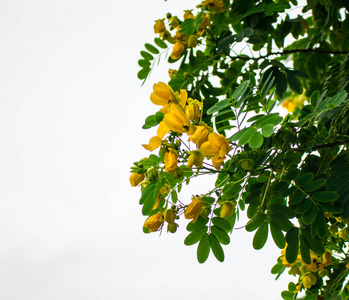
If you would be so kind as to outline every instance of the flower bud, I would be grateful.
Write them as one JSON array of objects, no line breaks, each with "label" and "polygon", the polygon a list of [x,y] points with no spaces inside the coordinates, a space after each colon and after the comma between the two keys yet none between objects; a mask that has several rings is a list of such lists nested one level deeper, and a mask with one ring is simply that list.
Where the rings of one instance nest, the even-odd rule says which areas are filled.
[{"label": "flower bud", "polygon": [[192,201],[188,206],[184,213],[185,218],[188,219],[193,219],[191,223],[195,223],[197,220],[201,212],[202,207],[204,206],[204,202],[203,202],[201,197],[194,197],[193,196]]},{"label": "flower bud", "polygon": [[249,159],[245,159],[241,160],[240,164],[241,168],[247,171],[251,171],[254,165],[254,164],[253,160]]},{"label": "flower bud", "polygon": [[232,216],[234,212],[235,206],[236,204],[230,201],[227,201],[223,203],[222,206],[220,213],[220,217],[222,218],[226,218]]},{"label": "flower bud", "polygon": [[198,39],[196,35],[190,35],[188,39],[188,47],[193,48],[195,48],[198,44]]},{"label": "flower bud", "polygon": [[129,179],[130,182],[132,187],[138,186],[144,179],[145,178],[144,174],[132,173]]},{"label": "flower bud", "polygon": [[211,212],[211,208],[209,207],[204,207],[206,208],[202,209],[201,214],[200,214],[203,218],[207,218]]},{"label": "flower bud", "polygon": [[152,167],[153,168],[148,169],[146,173],[146,179],[151,182],[151,181],[155,181],[153,180],[157,179],[158,175],[158,170],[156,168]]},{"label": "flower bud", "polygon": [[160,20],[156,20],[154,26],[154,33],[157,34],[159,33],[160,34],[164,32],[166,28],[165,26],[164,19],[158,19]]},{"label": "flower bud", "polygon": [[169,224],[173,224],[176,218],[176,211],[172,209],[169,209],[164,212],[164,221],[168,222]]},{"label": "flower bud", "polygon": [[162,212],[160,212],[156,214],[149,217],[145,222],[143,226],[149,229],[150,232],[154,232],[158,230],[159,229],[163,222],[163,216]]},{"label": "flower bud", "polygon": [[167,232],[174,233],[176,232],[178,225],[179,224],[173,223],[172,224],[168,224],[167,228]]}]

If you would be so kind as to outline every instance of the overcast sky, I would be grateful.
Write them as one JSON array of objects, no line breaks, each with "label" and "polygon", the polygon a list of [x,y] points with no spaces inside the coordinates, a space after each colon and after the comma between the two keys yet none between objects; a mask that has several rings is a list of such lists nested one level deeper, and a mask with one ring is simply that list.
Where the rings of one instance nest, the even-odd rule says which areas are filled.
[{"label": "overcast sky", "polygon": [[[144,219],[139,204],[140,189],[130,187],[128,180],[131,163],[149,154],[140,145],[147,142],[154,132],[141,130],[145,117],[159,110],[148,100],[154,82],[168,81],[167,66],[157,69],[143,87],[137,77],[139,53],[143,48],[144,42],[152,42],[154,20],[165,16],[166,12],[179,12],[194,6],[199,2],[191,0],[146,1],[74,0],[65,1],[41,0],[1,0],[0,5],[0,240],[0,300],[43,299],[65,300],[124,299],[209,299],[221,297],[225,299],[280,299],[280,294],[292,278],[287,275],[275,282],[270,270],[280,252],[271,240],[261,251],[252,250],[252,235],[243,229],[234,231],[231,244],[224,247],[226,258],[225,263],[220,263],[211,255],[203,266],[196,261],[196,246],[188,247],[182,244],[186,234],[184,221],[175,235],[154,233],[146,236],[142,231]],[[201,191],[197,186],[183,191],[189,195]]]}]

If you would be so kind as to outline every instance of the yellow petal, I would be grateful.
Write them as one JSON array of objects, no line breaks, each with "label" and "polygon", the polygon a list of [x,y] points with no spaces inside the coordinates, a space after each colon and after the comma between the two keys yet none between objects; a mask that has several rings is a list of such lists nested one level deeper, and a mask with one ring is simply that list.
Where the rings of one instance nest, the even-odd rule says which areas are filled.
[{"label": "yellow petal", "polygon": [[152,151],[158,148],[162,143],[162,139],[158,136],[155,136],[150,139],[149,144],[143,144],[142,146],[147,150]]}]

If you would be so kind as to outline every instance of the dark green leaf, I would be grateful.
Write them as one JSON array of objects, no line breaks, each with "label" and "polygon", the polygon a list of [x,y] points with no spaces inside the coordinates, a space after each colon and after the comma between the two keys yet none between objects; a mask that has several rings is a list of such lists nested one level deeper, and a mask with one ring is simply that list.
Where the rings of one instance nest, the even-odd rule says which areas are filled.
[{"label": "dark green leaf", "polygon": [[290,180],[294,180],[298,178],[301,172],[298,168],[292,168],[287,172],[286,177],[286,178]]},{"label": "dark green leaf", "polygon": [[322,186],[326,183],[326,179],[325,178],[322,178],[315,180],[309,184],[309,185],[305,187],[305,191],[309,193],[310,192],[312,192],[316,190]]},{"label": "dark green leaf", "polygon": [[230,238],[228,234],[223,230],[220,228],[215,226],[211,226],[211,232],[217,239],[221,244],[228,245],[230,242]]},{"label": "dark green leaf", "polygon": [[281,249],[283,249],[284,248],[286,244],[285,242],[285,238],[281,230],[278,226],[276,226],[271,222],[270,224],[270,228],[272,236],[273,239],[276,245]]},{"label": "dark green leaf", "polygon": [[286,250],[286,252],[285,257],[288,263],[294,263],[296,261],[298,254],[298,238],[297,240],[297,244],[293,245],[287,245]]},{"label": "dark green leaf", "polygon": [[238,100],[246,91],[249,86],[250,83],[248,79],[247,81],[243,81],[234,92],[232,96],[232,97],[234,100]]},{"label": "dark green leaf", "polygon": [[313,180],[314,176],[315,175],[311,172],[308,172],[303,174],[296,180],[296,184],[299,186],[304,186],[308,184]]},{"label": "dark green leaf", "polygon": [[300,249],[302,260],[303,260],[305,264],[311,264],[311,259],[310,250],[308,246],[303,237],[302,235],[300,238]]},{"label": "dark green leaf", "polygon": [[212,220],[212,223],[216,226],[220,228],[226,232],[230,232],[233,229],[229,221],[226,220],[222,218],[218,217],[214,217]]},{"label": "dark green leaf", "polygon": [[158,54],[160,53],[158,49],[152,45],[148,43],[146,43],[145,46],[146,49],[150,52],[154,54]]},{"label": "dark green leaf", "polygon": [[325,248],[321,241],[321,240],[316,237],[312,238],[309,232],[306,228],[303,228],[301,232],[301,234],[304,238],[304,240],[310,249],[316,253],[317,254],[321,255],[325,252]]},{"label": "dark green leaf", "polygon": [[338,197],[337,193],[329,191],[324,191],[322,192],[318,192],[313,195],[312,196],[315,201],[320,202],[324,202],[326,203],[336,201]]},{"label": "dark green leaf", "polygon": [[141,80],[146,79],[148,75],[151,70],[150,68],[143,68],[145,69],[141,69],[137,74],[137,77]]},{"label": "dark green leaf", "polygon": [[149,60],[141,59],[139,60],[138,61],[138,65],[143,68],[149,68],[151,64],[151,62]]},{"label": "dark green leaf", "polygon": [[298,237],[299,231],[298,227],[292,227],[286,234],[285,239],[289,246],[290,245],[297,245],[298,248]]},{"label": "dark green leaf", "polygon": [[302,200],[297,206],[295,210],[296,214],[303,214],[307,212],[310,208],[312,204],[312,200],[308,199],[310,198],[306,198]]},{"label": "dark green leaf", "polygon": [[248,222],[245,227],[246,230],[250,232],[254,231],[255,230],[265,221],[266,217],[267,216],[263,213],[258,213],[257,215],[250,220]]},{"label": "dark green leaf", "polygon": [[201,230],[191,232],[185,239],[184,242],[185,245],[189,246],[194,244],[200,241],[204,235],[207,231],[207,226],[205,226],[201,228]]},{"label": "dark green leaf", "polygon": [[199,262],[200,263],[204,263],[207,259],[209,255],[210,249],[209,237],[207,233],[206,233],[200,241],[197,250],[197,258]]},{"label": "dark green leaf", "polygon": [[303,89],[302,84],[298,77],[297,77],[290,72],[287,72],[287,77],[288,83],[292,91],[297,94],[301,94],[303,93]]},{"label": "dark green leaf", "polygon": [[205,227],[209,220],[208,218],[204,218],[200,216],[195,223],[189,222],[186,228],[189,231],[196,231],[200,230],[204,227]]},{"label": "dark green leaf", "polygon": [[209,240],[210,246],[214,255],[217,259],[218,261],[223,262],[224,260],[224,252],[221,245],[213,234],[209,235]]},{"label": "dark green leaf", "polygon": [[295,217],[295,213],[293,209],[284,205],[278,204],[272,204],[270,207],[271,211],[272,209],[273,214],[276,214],[282,217],[289,219],[291,219]]},{"label": "dark green leaf", "polygon": [[157,46],[161,48],[165,49],[167,48],[167,44],[162,40],[159,38],[155,38],[154,41]]},{"label": "dark green leaf", "polygon": [[149,52],[145,51],[142,51],[140,52],[142,56],[144,59],[149,61],[154,59],[154,58]]},{"label": "dark green leaf", "polygon": [[309,225],[314,222],[316,218],[318,213],[318,209],[317,205],[312,202],[311,205],[311,206],[303,216],[303,222],[305,225]]},{"label": "dark green leaf", "polygon": [[317,226],[316,225],[317,233],[317,234],[320,239],[325,239],[327,235],[327,222],[324,215],[323,211],[319,210],[318,213],[316,222]]},{"label": "dark green leaf", "polygon": [[262,249],[266,242],[268,237],[268,224],[267,222],[263,222],[256,232],[253,239],[253,248],[257,250]]},{"label": "dark green leaf", "polygon": [[271,217],[271,221],[276,225],[283,231],[286,232],[292,228],[293,228],[293,225],[291,221],[281,216],[274,214],[272,214]]}]

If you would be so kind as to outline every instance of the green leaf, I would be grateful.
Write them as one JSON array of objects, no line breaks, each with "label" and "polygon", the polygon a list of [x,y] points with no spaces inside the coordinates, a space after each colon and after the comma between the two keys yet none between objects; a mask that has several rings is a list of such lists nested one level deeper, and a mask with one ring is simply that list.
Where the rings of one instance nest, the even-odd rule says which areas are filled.
[{"label": "green leaf", "polygon": [[316,228],[317,234],[320,239],[325,239],[327,235],[327,221],[325,218],[323,211],[319,210],[318,213],[316,223],[317,224]]},{"label": "green leaf", "polygon": [[285,259],[286,257],[287,262],[292,263],[294,263],[296,261],[298,254],[298,238],[297,240],[297,244],[293,245],[289,245],[289,243],[286,248]]},{"label": "green leaf", "polygon": [[154,41],[157,46],[163,49],[166,49],[167,48],[167,44],[162,40],[159,38],[155,38]]},{"label": "green leaf", "polygon": [[233,229],[229,221],[226,220],[222,218],[218,217],[215,217],[211,220],[214,225],[220,228],[226,232],[230,232]]},{"label": "green leaf", "polygon": [[223,230],[220,228],[215,226],[211,226],[211,232],[217,239],[221,244],[228,245],[230,242],[230,238],[228,234]]},{"label": "green leaf", "polygon": [[282,291],[281,295],[282,299],[286,300],[290,300],[294,299],[293,296],[294,298],[294,294],[288,291]]},{"label": "green leaf", "polygon": [[302,260],[307,264],[311,264],[311,259],[310,250],[303,237],[302,235],[300,238],[300,249]]},{"label": "green leaf", "polygon": [[224,260],[224,252],[221,245],[218,241],[216,237],[212,234],[210,234],[209,237],[209,243],[211,248],[214,255],[217,259],[218,261],[223,262]]},{"label": "green leaf", "polygon": [[146,79],[148,75],[151,70],[150,68],[145,68],[141,69],[137,74],[137,77],[141,80],[142,80]]},{"label": "green leaf", "polygon": [[292,227],[286,234],[285,239],[289,246],[290,245],[297,245],[298,248],[298,237],[299,231],[298,227]]},{"label": "green leaf", "polygon": [[257,250],[262,249],[266,242],[268,237],[268,224],[267,222],[263,222],[256,232],[253,239],[253,248]]},{"label": "green leaf", "polygon": [[157,180],[155,180],[146,186],[142,193],[142,196],[140,200],[140,204],[143,204],[142,213],[144,215],[149,215],[149,214],[154,206],[156,199],[157,194],[155,193]]},{"label": "green leaf", "polygon": [[321,241],[321,240],[316,237],[312,238],[310,234],[307,229],[303,228],[301,234],[304,238],[304,240],[310,249],[316,253],[317,254],[321,255],[325,252],[325,248]]},{"label": "green leaf", "polygon": [[189,246],[194,244],[200,241],[207,231],[207,226],[205,226],[201,228],[201,230],[191,232],[185,239],[184,242],[185,245]]},{"label": "green leaf", "polygon": [[138,61],[138,65],[143,68],[149,68],[151,64],[151,62],[149,60],[141,59],[139,60]]},{"label": "green leaf", "polygon": [[257,132],[257,131],[255,127],[249,127],[241,130],[235,134],[230,138],[229,137],[229,141],[234,141],[239,140],[239,146],[241,146],[248,143],[250,140],[253,133]]},{"label": "green leaf", "polygon": [[144,59],[149,61],[154,59],[154,58],[149,52],[145,51],[141,51],[140,53],[141,55]]},{"label": "green leaf", "polygon": [[264,125],[262,128],[262,132],[263,136],[267,138],[271,136],[272,134],[273,136],[274,130],[274,126],[271,124],[266,124],[268,125]]},{"label": "green leaf", "polygon": [[301,191],[300,190],[296,190],[296,192],[292,195],[290,195],[289,200],[289,205],[295,205],[299,203],[305,198],[306,194],[305,194]]},{"label": "green leaf", "polygon": [[245,80],[247,81],[243,81],[234,92],[232,96],[233,99],[237,101],[246,91],[249,86],[250,82],[249,80]]},{"label": "green leaf", "polygon": [[271,217],[271,221],[276,225],[283,231],[286,232],[292,228],[293,228],[293,225],[291,221],[281,216],[274,214],[272,214]]},{"label": "green leaf", "polygon": [[186,228],[189,231],[196,231],[200,230],[204,227],[205,227],[209,220],[208,218],[204,218],[200,216],[195,223],[189,222]]},{"label": "green leaf", "polygon": [[251,232],[255,230],[265,221],[266,217],[267,216],[263,213],[258,213],[258,214],[253,217],[253,218],[248,221],[245,227],[246,231]]},{"label": "green leaf", "polygon": [[202,238],[199,243],[197,250],[197,258],[199,262],[200,263],[204,263],[207,259],[209,255],[210,250],[209,235],[206,233]]},{"label": "green leaf", "polygon": [[290,180],[294,180],[298,178],[301,172],[298,168],[294,167],[295,168],[291,168],[288,172],[287,171],[286,178]]},{"label": "green leaf", "polygon": [[287,80],[286,76],[283,72],[279,72],[277,76],[275,77],[276,91],[276,96],[281,99],[282,99],[287,89]]},{"label": "green leaf", "polygon": [[295,213],[293,209],[284,205],[278,204],[272,204],[270,207],[271,211],[275,214],[277,214],[284,218],[291,219],[295,217]]},{"label": "green leaf", "polygon": [[271,274],[276,274],[281,273],[286,269],[284,265],[280,263],[276,264],[272,267],[271,272]]},{"label": "green leaf", "polygon": [[254,132],[250,138],[249,143],[249,145],[252,149],[256,149],[261,147],[264,141],[263,135],[260,133],[256,131],[257,132]]},{"label": "green leaf", "polygon": [[307,212],[310,208],[312,204],[312,200],[308,199],[310,198],[306,198],[302,200],[297,206],[295,210],[296,214],[303,214]]},{"label": "green leaf", "polygon": [[152,45],[148,43],[146,43],[145,46],[146,49],[150,52],[154,54],[158,54],[160,53],[158,49]]},{"label": "green leaf", "polygon": [[297,94],[301,94],[303,93],[303,89],[302,84],[298,77],[297,77],[290,72],[287,72],[287,77],[288,83],[292,91]]},{"label": "green leaf", "polygon": [[183,33],[188,37],[195,32],[196,27],[195,26],[195,20],[193,19],[186,19],[182,24],[181,22],[180,29],[179,33]]},{"label": "green leaf", "polygon": [[145,124],[141,127],[144,129],[148,129],[157,125],[163,120],[164,116],[164,114],[160,112],[158,112],[154,115],[148,116],[145,121]]},{"label": "green leaf", "polygon": [[312,172],[308,172],[303,174],[296,180],[296,184],[301,187],[306,185],[310,183],[313,179],[314,178],[314,174]]},{"label": "green leaf", "polygon": [[311,206],[303,216],[303,222],[305,225],[309,225],[314,222],[316,218],[318,213],[318,209],[317,205],[312,202],[311,201]]},{"label": "green leaf", "polygon": [[229,98],[218,102],[207,110],[207,114],[213,114],[213,113],[221,110],[229,106],[231,106],[231,103]]},{"label": "green leaf", "polygon": [[277,247],[278,247],[281,249],[283,249],[285,246],[286,245],[285,238],[281,230],[278,226],[275,226],[271,221],[270,226],[270,228],[272,236],[273,239]]},{"label": "green leaf", "polygon": [[271,124],[274,126],[278,125],[283,119],[278,113],[273,113],[264,116],[258,119],[253,125],[259,128],[260,128],[266,125]]},{"label": "green leaf", "polygon": [[322,192],[318,192],[313,195],[312,196],[315,201],[320,202],[328,203],[337,200],[338,196],[339,195],[335,192],[328,191],[324,191]]},{"label": "green leaf", "polygon": [[309,184],[309,185],[305,187],[305,191],[309,193],[310,192],[312,192],[316,190],[322,186],[326,183],[326,179],[325,178],[322,178],[315,180]]}]

